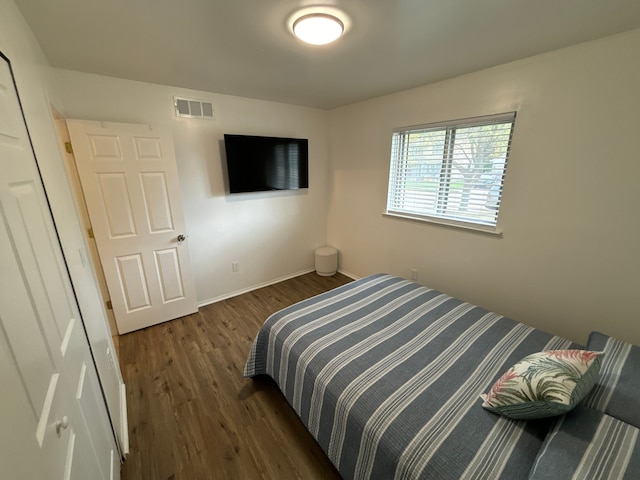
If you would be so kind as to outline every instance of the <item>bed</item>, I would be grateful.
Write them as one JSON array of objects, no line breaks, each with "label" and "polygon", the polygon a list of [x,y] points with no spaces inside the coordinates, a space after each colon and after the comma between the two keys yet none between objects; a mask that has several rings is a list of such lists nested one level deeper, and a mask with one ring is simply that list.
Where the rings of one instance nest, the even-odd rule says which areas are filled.
[{"label": "bed", "polygon": [[[267,375],[273,378],[289,403],[344,479],[441,479],[486,478],[522,479],[534,474],[544,479],[556,450],[549,438],[559,422],[557,418],[515,420],[483,409],[479,396],[487,391],[506,370],[523,357],[535,352],[581,348],[568,340],[554,336],[407,280],[384,274],[377,274],[348,284],[284,309],[268,318],[255,338],[244,371],[246,377]],[[563,439],[556,432],[552,440]]]}]

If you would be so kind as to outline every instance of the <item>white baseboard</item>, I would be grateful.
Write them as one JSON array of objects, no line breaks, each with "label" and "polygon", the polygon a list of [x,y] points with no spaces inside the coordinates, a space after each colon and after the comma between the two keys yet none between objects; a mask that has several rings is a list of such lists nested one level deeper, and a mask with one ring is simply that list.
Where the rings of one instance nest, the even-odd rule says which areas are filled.
[{"label": "white baseboard", "polygon": [[354,280],[358,280],[359,279],[363,277],[361,277],[343,270],[339,269],[338,272]]},{"label": "white baseboard", "polygon": [[126,396],[126,385],[121,382],[120,387],[121,418],[120,420],[121,424],[122,437],[121,453],[121,457],[124,459],[129,453],[129,444],[128,421],[127,407]]},{"label": "white baseboard", "polygon": [[198,303],[198,307],[202,307],[211,304],[246,293],[293,278],[309,273],[314,272],[316,268],[312,268],[281,277],[245,288],[238,290],[216,297],[208,299]]},{"label": "white baseboard", "polygon": [[[216,297],[202,301],[197,304],[198,307],[202,307],[246,293],[296,277],[310,273],[315,271],[315,268],[312,268],[281,277],[245,288],[238,290]],[[360,277],[342,270],[338,270],[338,272],[354,280],[358,280]]]}]

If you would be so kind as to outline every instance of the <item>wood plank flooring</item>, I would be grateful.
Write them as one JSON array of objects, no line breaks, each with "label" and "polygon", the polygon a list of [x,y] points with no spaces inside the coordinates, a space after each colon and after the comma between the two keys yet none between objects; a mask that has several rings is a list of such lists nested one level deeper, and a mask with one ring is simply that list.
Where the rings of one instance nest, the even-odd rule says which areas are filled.
[{"label": "wood plank flooring", "polygon": [[127,390],[128,411],[131,452],[122,466],[121,480],[292,479],[340,479],[339,475],[271,380],[266,378],[252,380],[243,378],[242,373],[251,344],[259,328],[270,314],[291,304],[349,282],[349,277],[339,274],[330,278],[311,273],[201,308],[198,313],[119,337],[120,361]]}]

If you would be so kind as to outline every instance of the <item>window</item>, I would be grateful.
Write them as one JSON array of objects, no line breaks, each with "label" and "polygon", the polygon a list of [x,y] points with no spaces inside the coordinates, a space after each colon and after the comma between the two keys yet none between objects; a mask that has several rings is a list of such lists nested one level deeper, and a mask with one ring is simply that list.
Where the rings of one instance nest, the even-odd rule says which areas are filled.
[{"label": "window", "polygon": [[504,114],[400,129],[393,132],[387,208],[387,214],[414,218],[422,220],[479,228],[483,230],[494,231],[496,227],[504,177],[511,141],[516,112]]}]

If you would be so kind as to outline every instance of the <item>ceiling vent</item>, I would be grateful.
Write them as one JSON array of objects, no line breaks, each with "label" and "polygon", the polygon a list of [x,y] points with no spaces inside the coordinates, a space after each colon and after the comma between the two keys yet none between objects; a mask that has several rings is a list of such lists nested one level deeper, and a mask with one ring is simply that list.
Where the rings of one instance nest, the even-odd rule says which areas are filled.
[{"label": "ceiling vent", "polygon": [[214,116],[214,111],[212,103],[195,99],[174,97],[174,104],[177,117],[196,118],[207,118],[212,119]]}]

